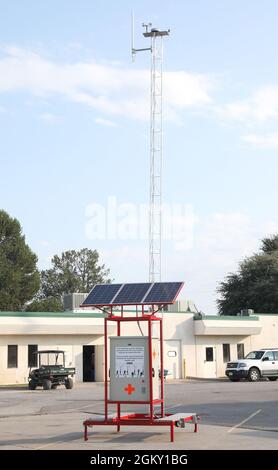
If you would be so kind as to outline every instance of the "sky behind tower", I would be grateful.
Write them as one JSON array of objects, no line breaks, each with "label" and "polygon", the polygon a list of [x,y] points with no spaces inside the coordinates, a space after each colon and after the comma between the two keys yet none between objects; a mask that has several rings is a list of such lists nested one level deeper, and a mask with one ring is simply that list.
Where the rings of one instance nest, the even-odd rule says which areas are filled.
[{"label": "sky behind tower", "polygon": [[[215,313],[216,286],[228,272],[235,270],[240,260],[258,249],[261,238],[278,232],[277,199],[278,141],[278,67],[276,57],[278,3],[274,0],[226,0],[195,0],[151,1],[65,0],[44,2],[12,0],[1,1],[0,36],[0,207],[20,221],[29,244],[38,255],[40,268],[49,267],[51,256],[65,250],[86,247],[99,249],[103,261],[111,270],[111,275],[117,282],[145,281],[148,277],[148,244],[145,212],[149,191],[149,56],[141,53],[132,64],[130,52],[130,17],[132,8],[135,14],[136,47],[148,46],[142,35],[141,22],[150,20],[155,27],[171,30],[170,37],[165,40],[163,200],[166,206],[164,221],[173,228],[163,240],[162,280],[185,280],[183,297],[192,298],[200,309],[208,313]],[[102,229],[96,234],[96,213]]]}]

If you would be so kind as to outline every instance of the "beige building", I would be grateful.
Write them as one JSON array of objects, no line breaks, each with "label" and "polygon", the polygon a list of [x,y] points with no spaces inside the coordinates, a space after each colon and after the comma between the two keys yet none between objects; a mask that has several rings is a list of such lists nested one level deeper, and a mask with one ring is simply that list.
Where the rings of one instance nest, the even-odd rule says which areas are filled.
[{"label": "beige building", "polygon": [[[207,378],[223,377],[226,361],[238,359],[253,349],[278,347],[278,314],[261,314],[233,317],[203,316],[193,312],[193,308],[185,301],[181,301],[169,307],[169,311],[163,313],[164,323],[164,366],[169,372],[169,378],[175,379],[188,377]],[[16,312],[0,312],[0,384],[27,383],[29,367],[34,351],[45,349],[59,349],[66,351],[66,363],[76,368],[75,381],[102,381],[104,368],[104,335],[103,315],[97,311],[77,309],[73,311],[36,313]],[[122,330],[122,335],[141,335],[136,322],[127,324]],[[116,334],[115,323],[110,323],[107,331],[111,337]]]}]

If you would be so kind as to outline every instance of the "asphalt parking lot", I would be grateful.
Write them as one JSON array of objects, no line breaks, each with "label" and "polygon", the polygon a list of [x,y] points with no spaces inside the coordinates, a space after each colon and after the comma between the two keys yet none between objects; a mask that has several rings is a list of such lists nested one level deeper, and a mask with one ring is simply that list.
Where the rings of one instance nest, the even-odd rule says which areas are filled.
[{"label": "asphalt parking lot", "polygon": [[[40,389],[33,391],[25,389],[10,389],[0,388],[0,449],[85,449],[89,450],[98,449],[251,449],[278,449],[278,382],[265,381],[256,383],[243,382],[233,383],[226,380],[214,381],[199,381],[190,380],[182,382],[166,384],[166,411],[172,413],[183,412],[196,412],[201,418],[199,432],[194,435],[192,425],[188,425],[185,430],[175,428],[175,443],[169,443],[169,428],[129,427],[122,427],[120,434],[112,427],[98,427],[91,431],[88,442],[83,441],[82,422],[91,415],[103,413],[103,385],[95,383],[89,384],[78,384],[71,390],[60,387],[56,390],[44,391]],[[144,411],[142,407],[124,408],[130,411]]]}]

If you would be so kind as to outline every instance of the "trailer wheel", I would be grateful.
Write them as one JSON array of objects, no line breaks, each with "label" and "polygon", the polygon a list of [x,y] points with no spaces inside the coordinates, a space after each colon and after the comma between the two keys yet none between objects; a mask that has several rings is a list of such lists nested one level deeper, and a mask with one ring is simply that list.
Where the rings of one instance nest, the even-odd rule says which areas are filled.
[{"label": "trailer wheel", "polygon": [[30,380],[29,382],[29,386],[28,384],[30,390],[35,390],[36,388],[36,382],[34,380]]},{"label": "trailer wheel", "polygon": [[72,389],[73,387],[73,380],[71,378],[67,378],[65,381],[65,385],[66,389]]},{"label": "trailer wheel", "polygon": [[52,384],[50,380],[44,380],[43,383],[43,389],[46,390],[50,390],[52,386]]}]

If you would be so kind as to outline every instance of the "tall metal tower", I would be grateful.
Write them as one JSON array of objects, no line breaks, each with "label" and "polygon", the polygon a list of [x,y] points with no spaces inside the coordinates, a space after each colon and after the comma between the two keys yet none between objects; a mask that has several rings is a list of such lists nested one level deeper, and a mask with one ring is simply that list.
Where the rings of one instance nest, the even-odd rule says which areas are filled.
[{"label": "tall metal tower", "polygon": [[134,33],[133,16],[132,18],[132,53],[133,61],[137,52],[146,51],[151,51],[151,89],[150,122],[150,172],[149,217],[149,278],[150,282],[161,281],[161,245],[162,223],[161,205],[162,201],[162,185],[163,129],[162,125],[163,105],[162,99],[163,93],[163,37],[169,35],[170,30],[162,31],[152,27],[151,23],[141,25],[145,28],[143,36],[150,39],[150,47],[141,49],[134,49]]}]

